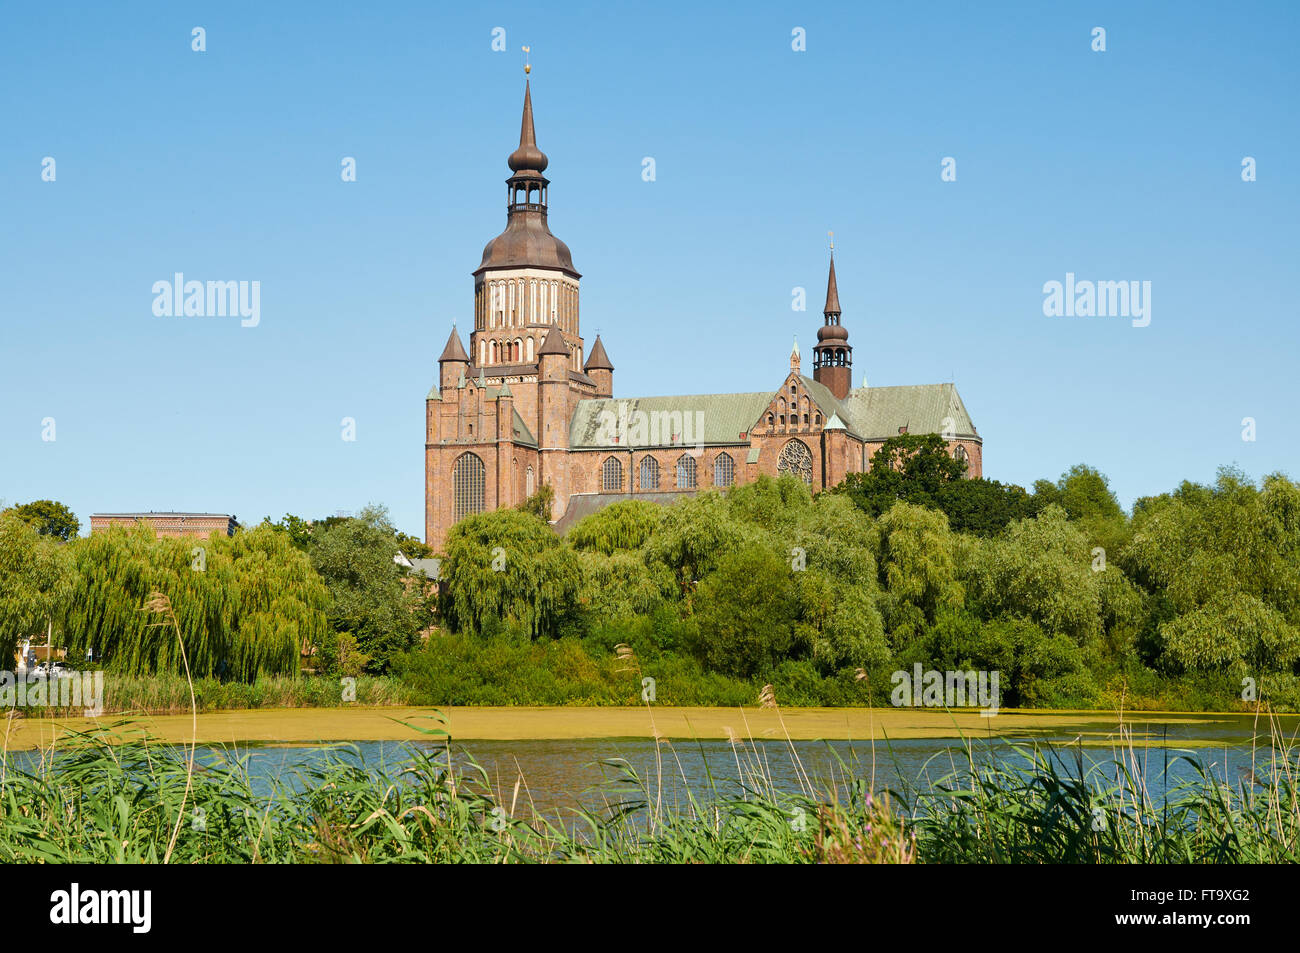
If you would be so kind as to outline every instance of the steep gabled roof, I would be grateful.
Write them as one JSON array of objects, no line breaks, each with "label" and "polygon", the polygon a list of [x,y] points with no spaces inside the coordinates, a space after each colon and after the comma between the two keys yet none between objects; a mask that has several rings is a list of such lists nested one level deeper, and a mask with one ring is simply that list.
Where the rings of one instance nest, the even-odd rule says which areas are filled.
[{"label": "steep gabled roof", "polygon": [[800,375],[800,380],[806,388],[814,402],[820,407],[827,421],[838,416],[841,426],[854,436],[861,436],[860,430],[855,426],[855,422],[842,403],[835,396],[826,385],[810,377]]}]

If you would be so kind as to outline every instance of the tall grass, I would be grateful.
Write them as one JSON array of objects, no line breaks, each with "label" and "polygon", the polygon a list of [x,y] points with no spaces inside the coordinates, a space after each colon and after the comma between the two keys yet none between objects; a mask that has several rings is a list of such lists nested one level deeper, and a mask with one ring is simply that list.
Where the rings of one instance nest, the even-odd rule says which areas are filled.
[{"label": "tall grass", "polygon": [[[334,863],[339,862],[492,863],[574,862],[609,863],[701,862],[706,863],[1293,863],[1300,854],[1300,811],[1296,780],[1296,751],[1274,735],[1272,752],[1262,752],[1257,767],[1231,786],[1202,766],[1159,798],[1147,786],[1153,770],[1131,739],[1107,762],[1087,762],[1081,750],[1019,745],[993,759],[970,743],[964,761],[938,782],[883,795],[870,775],[839,761],[830,778],[811,777],[789,745],[796,782],[786,791],[773,778],[768,747],[737,737],[731,743],[734,765],[711,765],[705,786],[664,785],[677,772],[685,779],[678,751],[665,739],[652,777],[641,777],[626,760],[603,761],[608,777],[594,801],[553,817],[536,808],[522,774],[502,789],[477,763],[452,758],[445,744],[404,747],[398,760],[368,764],[352,745],[326,749],[307,766],[270,778],[253,774],[246,754],[222,751],[201,755],[189,780],[187,748],[154,744],[126,723],[81,737],[70,747],[0,760],[0,862]],[[445,740],[437,728],[424,730],[434,740]]]},{"label": "tall grass", "polygon": [[[321,676],[261,676],[251,682],[224,681],[212,678],[193,679],[194,703],[199,712],[264,708],[326,708],[343,706],[340,679]],[[178,714],[191,712],[191,685],[183,675],[163,674],[140,676],[106,672],[104,678],[103,711],[116,714]],[[359,676],[356,681],[356,706],[406,706],[418,704],[415,688],[391,676]],[[82,713],[80,708],[65,709],[58,706],[29,707],[25,713],[31,716],[76,716]]]},{"label": "tall grass", "polygon": [[[1300,859],[1300,748],[1272,722],[1265,747],[1254,752],[1253,763],[1234,780],[1216,773],[1200,758],[1159,749],[1160,766],[1150,765],[1150,749],[1137,747],[1127,728],[1109,760],[1091,761],[1082,748],[1011,744],[1012,757],[980,758],[969,744],[964,765],[928,787],[913,787],[904,798],[926,862],[995,863],[1293,863]],[[1151,773],[1167,780],[1180,762],[1189,766],[1189,779],[1170,784],[1161,798],[1151,794]]]}]

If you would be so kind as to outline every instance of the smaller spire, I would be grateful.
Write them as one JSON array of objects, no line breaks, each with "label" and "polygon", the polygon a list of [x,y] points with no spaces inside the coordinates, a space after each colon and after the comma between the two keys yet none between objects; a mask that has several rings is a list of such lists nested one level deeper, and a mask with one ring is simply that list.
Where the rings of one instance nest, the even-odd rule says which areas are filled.
[{"label": "smaller spire", "polygon": [[556,325],[552,325],[538,352],[539,356],[554,355],[569,356],[569,351],[561,333]]},{"label": "smaller spire", "polygon": [[584,366],[584,371],[589,371],[594,369],[615,370],[608,357],[604,348],[599,334],[598,334],[593,345],[589,356]]},{"label": "smaller spire", "polygon": [[513,394],[508,385],[508,382],[503,379],[502,385],[497,398],[513,398]]},{"label": "smaller spire", "polygon": [[460,362],[469,363],[469,358],[464,348],[454,324],[453,328],[443,352],[439,359],[439,363],[448,362]]},{"label": "smaller spire", "polygon": [[792,349],[790,356],[790,367],[792,371],[796,371],[800,370],[801,358],[797,337],[795,334]]},{"label": "smaller spire", "polygon": [[479,369],[479,376],[476,382],[477,385],[482,389],[486,388],[487,384],[484,372],[484,368],[480,366]]},{"label": "smaller spire", "polygon": [[824,309],[824,315],[839,315],[841,311],[838,295],[833,251],[834,251],[833,237],[831,241],[830,261],[826,302]]}]

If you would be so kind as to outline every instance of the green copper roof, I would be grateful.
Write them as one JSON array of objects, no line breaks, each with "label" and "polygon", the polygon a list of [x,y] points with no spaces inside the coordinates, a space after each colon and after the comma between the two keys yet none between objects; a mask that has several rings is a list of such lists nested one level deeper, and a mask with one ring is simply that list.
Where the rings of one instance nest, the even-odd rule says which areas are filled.
[{"label": "green copper roof", "polygon": [[[627,448],[702,443],[711,445],[744,443],[749,433],[778,391],[748,393],[579,400],[571,423],[570,446],[577,450],[618,445]],[[953,383],[926,385],[855,388],[840,402],[824,384],[802,375],[799,379],[826,416],[826,429],[843,429],[859,439],[878,440],[897,435],[902,426],[910,433],[942,433],[948,430],[960,437],[975,438],[979,436]],[[625,431],[615,443],[608,436],[621,433],[618,425],[602,432],[602,421],[622,422]],[[637,413],[645,414],[643,427],[636,427]],[[697,423],[702,423],[703,435],[697,432]]]},{"label": "green copper roof", "polygon": [[944,384],[858,388],[851,391],[842,404],[853,430],[865,439],[882,439],[897,435],[901,426],[913,434],[950,432],[961,437],[977,437],[978,433],[954,384]]},{"label": "green copper roof", "polygon": [[[625,398],[584,399],[578,402],[571,423],[570,446],[576,449],[610,446],[628,448],[690,444],[733,444],[747,442],[750,429],[770,403],[775,391],[751,393]],[[607,438],[614,434],[620,438],[616,443]]]}]

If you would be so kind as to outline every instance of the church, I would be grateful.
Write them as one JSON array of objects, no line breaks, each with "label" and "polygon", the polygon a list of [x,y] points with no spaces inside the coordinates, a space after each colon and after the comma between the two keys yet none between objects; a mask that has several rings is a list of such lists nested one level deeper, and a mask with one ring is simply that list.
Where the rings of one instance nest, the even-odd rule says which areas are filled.
[{"label": "church", "polygon": [[954,456],[967,461],[969,477],[982,475],[982,441],[953,383],[882,387],[852,386],[852,348],[843,325],[832,248],[823,318],[812,353],[812,377],[803,374],[797,336],[785,377],[756,392],[681,396],[615,397],[613,363],[599,335],[587,351],[580,329],[580,277],[568,246],[549,231],[547,157],[537,146],[530,87],[526,82],[519,146],[508,158],[506,229],[487,244],[474,275],[474,308],[468,350],[454,327],[440,357],[438,380],[426,399],[426,543],[441,550],[451,526],[467,515],[517,505],[547,483],[554,489],[552,519],[558,530],[616,500],[634,498],[667,501],[708,488],[724,488],[754,480],[760,475],[793,474],[816,491],[836,486],[848,473],[868,470],[873,452],[889,437],[907,433],[942,434]]}]

